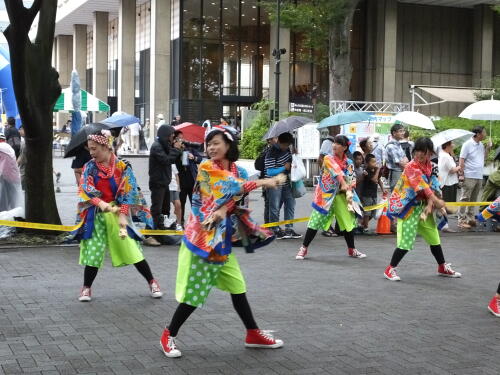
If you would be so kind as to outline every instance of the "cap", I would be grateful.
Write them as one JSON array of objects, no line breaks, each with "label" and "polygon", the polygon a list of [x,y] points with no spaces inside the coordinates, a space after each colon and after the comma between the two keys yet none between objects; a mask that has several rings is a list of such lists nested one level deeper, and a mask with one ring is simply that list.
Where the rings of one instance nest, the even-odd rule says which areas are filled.
[{"label": "cap", "polygon": [[160,113],[160,114],[157,115],[157,118],[161,120],[164,120],[164,115]]}]

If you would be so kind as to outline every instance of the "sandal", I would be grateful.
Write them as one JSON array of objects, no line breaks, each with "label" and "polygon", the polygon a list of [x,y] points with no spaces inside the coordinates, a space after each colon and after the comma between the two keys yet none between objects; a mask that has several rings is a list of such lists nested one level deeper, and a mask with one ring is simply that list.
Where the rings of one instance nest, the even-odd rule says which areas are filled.
[{"label": "sandal", "polygon": [[339,236],[333,231],[329,230],[327,231],[323,231],[322,234],[323,236],[328,237],[335,237]]}]

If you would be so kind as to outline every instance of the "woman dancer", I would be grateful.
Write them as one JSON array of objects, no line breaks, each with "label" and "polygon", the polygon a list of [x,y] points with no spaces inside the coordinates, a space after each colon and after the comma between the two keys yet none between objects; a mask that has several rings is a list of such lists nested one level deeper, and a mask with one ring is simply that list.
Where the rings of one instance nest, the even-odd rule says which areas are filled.
[{"label": "woman dancer", "polygon": [[356,217],[362,218],[362,210],[359,198],[355,191],[356,181],[353,162],[346,156],[350,143],[344,135],[338,135],[334,137],[333,150],[333,156],[327,154],[323,159],[321,179],[316,187],[314,198],[312,205],[313,209],[303,243],[296,256],[296,260],[303,260],[308,252],[308,247],[314,238],[318,230],[328,230],[334,217],[337,222],[341,232],[344,236],[348,249],[348,256],[355,258],[366,258],[365,254],[358,251],[355,247],[353,229],[357,226]]},{"label": "woman dancer", "polygon": [[430,160],[434,152],[433,143],[428,137],[421,137],[415,142],[414,151],[414,159],[407,164],[390,197],[387,216],[392,219],[397,217],[397,246],[393,254],[390,264],[385,270],[384,275],[388,280],[399,282],[400,278],[396,272],[396,268],[401,260],[413,247],[417,233],[430,245],[430,249],[438,264],[438,275],[453,278],[461,277],[460,273],[453,270],[448,262],[446,264],[440,241],[439,232],[433,216],[433,209],[440,209],[446,214],[444,209],[445,203],[441,198],[441,192],[437,174],[433,172],[433,167]]},{"label": "woman dancer", "polygon": [[143,255],[139,242],[142,238],[134,226],[131,218],[133,214],[152,228],[152,219],[151,215],[145,206],[145,201],[139,190],[130,164],[116,157],[112,150],[113,138],[108,130],[102,131],[88,136],[88,147],[92,158],[84,167],[79,189],[80,201],[78,205],[79,216],[83,223],[76,233],[74,238],[80,240],[80,264],[85,266],[83,286],[78,300],[84,302],[91,300],[91,287],[99,269],[103,264],[106,249],[109,249],[113,266],[118,267],[133,264],[149,284],[150,293],[153,298],[160,298],[162,294],[158,283],[153,277],[150,268]]},{"label": "woman dancer", "polygon": [[249,253],[256,248],[266,245],[274,239],[273,233],[266,229],[261,228],[252,221],[247,210],[240,206],[243,195],[260,186],[273,188],[284,181],[283,175],[251,182],[246,182],[247,174],[245,170],[237,167],[235,162],[238,158],[238,150],[234,135],[227,130],[214,128],[206,135],[206,149],[210,160],[203,161],[200,166],[193,194],[193,207],[185,228],[185,233],[179,252],[176,288],[176,298],[179,303],[170,323],[164,330],[160,340],[163,351],[167,357],[180,357],[181,353],[176,344],[176,339],[179,329],[197,307],[202,306],[213,286],[230,293],[233,305],[247,329],[245,347],[276,348],[283,346],[283,342],[274,338],[266,331],[260,330],[254,320],[246,295],[246,285],[237,260],[231,249],[232,241],[239,240]]}]

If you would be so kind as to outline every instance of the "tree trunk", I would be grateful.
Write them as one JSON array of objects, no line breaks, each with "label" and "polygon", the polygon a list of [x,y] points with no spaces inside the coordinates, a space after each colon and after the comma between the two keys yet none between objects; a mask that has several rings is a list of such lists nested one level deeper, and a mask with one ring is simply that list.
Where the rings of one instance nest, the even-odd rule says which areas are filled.
[{"label": "tree trunk", "polygon": [[[31,8],[25,8],[22,1],[16,0],[4,0],[10,20],[10,24],[4,32],[9,45],[14,89],[18,108],[25,132],[26,150],[27,159],[25,172],[26,192],[26,221],[55,224],[60,224],[60,219],[57,208],[54,191],[52,159],[53,126],[53,116],[52,111],[55,103],[61,92],[61,87],[58,81],[58,73],[51,66],[52,53],[57,5],[57,0],[35,0]],[[29,39],[28,35],[32,22],[39,12],[38,29],[34,44]]]},{"label": "tree trunk", "polygon": [[330,42],[329,55],[329,70],[330,90],[329,94],[330,100],[351,100],[351,89],[350,87],[352,74],[351,53],[351,33],[353,17],[358,3],[358,1],[352,1],[342,24],[334,24],[330,29],[329,44]]}]

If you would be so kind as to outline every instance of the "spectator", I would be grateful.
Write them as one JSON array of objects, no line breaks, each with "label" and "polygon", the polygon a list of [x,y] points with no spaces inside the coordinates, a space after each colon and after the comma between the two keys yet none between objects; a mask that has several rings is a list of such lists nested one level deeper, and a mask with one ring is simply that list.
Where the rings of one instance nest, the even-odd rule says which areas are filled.
[{"label": "spectator", "polygon": [[21,206],[22,204],[21,180],[19,170],[17,165],[14,151],[10,145],[6,142],[6,138],[4,134],[0,132],[0,212],[10,210]]},{"label": "spectator", "polygon": [[[268,189],[270,209],[270,221],[275,222],[279,221],[279,214],[282,203],[284,204],[284,220],[291,220],[294,218],[295,200],[291,192],[290,174],[292,158],[290,148],[294,140],[292,134],[288,133],[284,133],[278,136],[278,143],[272,146],[266,155],[265,160],[265,171],[266,177],[273,177],[284,172],[287,176],[287,181],[283,184],[274,188]],[[285,232],[279,227],[273,228],[277,239],[301,238],[303,236],[293,231],[293,224],[285,224]]]},{"label": "spectator", "polygon": [[361,190],[361,186],[363,181],[364,175],[364,160],[363,155],[360,151],[355,151],[353,154],[354,170],[356,178],[356,186],[355,190],[359,197],[359,195]]},{"label": "spectator", "polygon": [[92,158],[89,151],[87,146],[85,146],[79,150],[72,162],[71,167],[73,169],[76,181],[77,186],[80,186],[81,180],[81,176],[83,172],[83,168],[86,163],[92,159]]},{"label": "spectator", "polygon": [[[167,125],[162,125],[158,130],[158,136],[156,141],[152,144],[149,159],[149,186],[151,193],[151,211],[155,228],[153,229],[164,229],[163,220],[163,215],[168,214],[170,203],[169,185],[171,181],[172,173],[172,169],[171,165],[179,159],[181,154],[181,142],[177,139],[174,143],[174,128]],[[155,241],[148,239],[148,244],[155,242]]]},{"label": "spectator", "polygon": [[400,142],[402,148],[404,152],[407,159],[410,160],[412,159],[412,153],[414,145],[414,142],[410,141],[409,138],[409,133],[408,129],[405,129],[404,135],[402,140]]},{"label": "spectator", "polygon": [[223,126],[228,126],[229,124],[226,118],[225,117],[221,117],[220,120],[220,125]]},{"label": "spectator", "polygon": [[178,170],[176,164],[172,164],[172,176],[171,181],[169,185],[170,200],[174,206],[174,213],[176,217],[176,226],[175,230],[180,231],[184,230],[181,224],[181,203],[179,197],[179,177]]},{"label": "spectator", "polygon": [[[277,137],[267,139],[267,143],[264,149],[257,158],[254,163],[255,169],[261,172],[259,178],[261,179],[265,177],[265,157],[267,153],[273,145],[277,143]],[[265,187],[262,187],[262,196],[264,199],[264,223],[270,223],[270,215],[269,200],[267,192]]]},{"label": "spectator", "polygon": [[182,123],[181,116],[180,114],[177,114],[174,118],[171,123],[171,126],[176,126],[181,124]]},{"label": "spectator", "polygon": [[165,118],[164,120],[164,115],[162,114],[158,114],[157,117],[158,122],[157,122],[156,126],[157,130],[160,126],[165,125],[166,125]]},{"label": "spectator", "polygon": [[364,140],[360,141],[359,145],[362,151],[363,156],[365,159],[367,155],[372,153],[373,151],[374,146],[372,138],[370,137],[371,138],[362,139]]},{"label": "spectator", "polygon": [[140,137],[141,125],[137,122],[128,126],[130,137],[130,145],[132,152],[132,153],[136,154],[139,152],[140,148]]},{"label": "spectator", "polygon": [[25,134],[23,125],[21,125],[19,129],[19,131],[21,138],[20,156],[17,159],[17,163],[19,168],[21,179],[21,186],[23,191],[25,191],[25,169],[27,160],[26,157],[26,153]]},{"label": "spectator", "polygon": [[192,203],[192,194],[197,176],[198,170],[198,164],[200,164],[203,159],[203,157],[195,147],[193,143],[185,142],[182,131],[175,131],[174,138],[181,142],[183,152],[187,152],[187,164],[180,159],[177,159],[176,163],[179,179],[179,196],[181,208],[181,225],[184,226],[185,208],[186,202],[188,198],[191,205]]},{"label": "spectator", "polygon": [[[460,201],[463,202],[476,202],[480,194],[483,178],[483,170],[486,157],[492,145],[490,140],[486,149],[482,142],[487,136],[486,131],[483,126],[475,126],[472,130],[474,136],[463,144],[460,154],[459,165],[464,172],[464,181]],[[464,229],[468,229],[476,225],[474,214],[475,208],[471,207],[460,207],[459,211],[458,224],[459,228]]]},{"label": "spectator", "polygon": [[386,163],[389,170],[389,183],[390,191],[393,190],[402,173],[404,168],[409,160],[406,156],[400,142],[403,138],[405,133],[404,127],[400,124],[396,124],[391,127],[391,135],[393,139],[387,144],[386,149]]},{"label": "spectator", "polygon": [[439,174],[443,200],[446,202],[456,202],[458,183],[458,174],[461,170],[460,166],[457,166],[455,161],[453,152],[454,146],[453,142],[450,141],[445,143],[441,146],[442,150],[439,154],[438,164],[439,170]]},{"label": "spectator", "polygon": [[15,118],[11,117],[10,116],[7,120],[7,125],[5,131],[5,135],[6,141],[13,149],[15,153],[16,157],[16,160],[19,156],[21,147],[21,136],[17,128],[16,127],[16,123]]},{"label": "spectator", "polygon": [[368,141],[372,143],[372,149],[371,153],[375,156],[377,164],[380,167],[384,166],[386,161],[386,153],[383,145],[378,136],[374,138],[370,137]]},{"label": "spectator", "polygon": [[[377,183],[384,195],[386,192],[380,178],[380,172],[381,168],[377,165],[376,157],[372,154],[367,154],[365,160],[365,165],[363,173],[364,176],[360,191],[360,196],[363,207],[377,204]],[[367,229],[370,219],[374,217],[375,210],[370,211],[365,211],[362,221],[362,225],[365,231]]]}]

